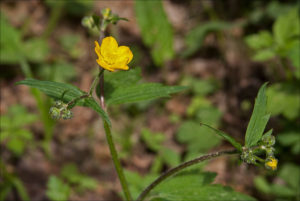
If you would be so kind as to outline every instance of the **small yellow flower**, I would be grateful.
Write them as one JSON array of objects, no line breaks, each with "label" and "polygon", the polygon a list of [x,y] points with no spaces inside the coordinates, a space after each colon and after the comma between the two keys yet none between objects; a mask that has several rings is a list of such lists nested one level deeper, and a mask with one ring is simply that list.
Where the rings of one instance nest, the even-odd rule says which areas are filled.
[{"label": "small yellow flower", "polygon": [[97,63],[103,68],[110,71],[121,70],[128,70],[129,68],[128,63],[132,60],[133,56],[133,55],[129,47],[125,46],[118,46],[118,44],[116,40],[111,36],[107,37],[105,37],[102,41],[101,48],[96,40],[95,43],[95,51],[98,56]]},{"label": "small yellow flower", "polygon": [[276,170],[277,168],[278,160],[274,158],[270,158],[270,160],[269,161],[265,163],[266,167],[273,169],[271,170]]}]

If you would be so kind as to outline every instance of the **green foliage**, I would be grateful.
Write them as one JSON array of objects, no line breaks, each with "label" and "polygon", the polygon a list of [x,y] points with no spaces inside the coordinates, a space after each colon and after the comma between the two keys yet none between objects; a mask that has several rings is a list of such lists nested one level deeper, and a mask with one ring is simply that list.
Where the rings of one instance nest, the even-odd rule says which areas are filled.
[{"label": "green foliage", "polygon": [[217,108],[212,105],[210,101],[205,98],[201,96],[197,96],[193,98],[192,101],[187,110],[187,114],[189,117],[193,117],[199,122],[205,123],[213,126],[216,127],[219,125],[222,115],[223,115],[221,111]]},{"label": "green foliage", "polygon": [[300,170],[299,166],[290,163],[286,163],[280,170],[278,174],[278,180],[279,178],[284,181],[280,183],[269,183],[264,177],[260,176],[256,177],[254,181],[254,183],[257,189],[263,193],[269,195],[276,196],[283,199],[296,200],[298,200],[300,196],[299,191],[300,185],[299,180],[300,182]]},{"label": "green foliage", "polygon": [[171,26],[166,15],[161,0],[153,1],[143,1],[135,0],[135,10],[137,21],[141,31],[143,41],[147,46],[151,48],[151,54],[155,64],[158,65],[162,65],[166,61],[174,57],[173,42],[173,31]]},{"label": "green foliage", "polygon": [[233,25],[230,23],[225,22],[221,21],[214,21],[202,24],[201,24],[194,28],[187,34],[185,38],[185,42],[187,46],[186,50],[183,52],[183,56],[186,57],[190,56],[195,53],[195,52],[201,48],[207,35],[212,32],[218,32],[227,29],[232,28]]},{"label": "green foliage", "polygon": [[191,76],[185,76],[182,81],[181,84],[181,85],[185,86],[189,86],[190,91],[194,94],[199,96],[203,96],[208,95],[214,92],[218,89],[218,83],[213,79],[205,79],[207,80],[195,78]]},{"label": "green foliage", "polygon": [[143,140],[146,144],[148,148],[149,148],[153,151],[157,152],[161,149],[162,145],[166,138],[165,137],[162,133],[153,133],[149,130],[147,129],[143,129],[141,132],[141,136]]},{"label": "green foliage", "polygon": [[55,176],[50,176],[50,177],[47,184],[47,189],[46,194],[47,196],[50,200],[55,201],[68,200],[69,196],[70,196],[71,188],[65,183],[62,180]]},{"label": "green foliage", "polygon": [[252,115],[251,116],[246,132],[245,139],[245,143],[246,147],[250,147],[255,146],[262,136],[270,116],[267,112],[267,98],[265,92],[267,83],[264,83],[259,90],[255,103]]},{"label": "green foliage", "polygon": [[11,151],[17,156],[21,156],[24,152],[27,145],[31,142],[33,138],[32,134],[28,129],[24,128],[26,126],[31,124],[37,120],[38,119],[36,115],[30,114],[29,114],[23,106],[18,105],[14,105],[9,108],[7,113],[4,115],[0,115],[1,128],[0,137],[1,135],[0,142],[6,144],[6,147]]},{"label": "green foliage", "polygon": [[19,178],[12,174],[7,174],[6,173],[5,178],[1,178],[3,179],[0,184],[0,201],[8,200],[6,199],[8,195],[12,190],[14,187],[18,193],[18,194],[22,200],[26,200],[24,201],[30,200],[29,196],[23,183]]},{"label": "green foliage", "polygon": [[176,134],[176,138],[179,142],[187,144],[188,151],[194,153],[203,153],[207,151],[211,148],[218,145],[220,142],[220,138],[216,136],[212,130],[206,127],[201,126],[199,123],[192,121],[185,121],[179,128]]},{"label": "green foliage", "polygon": [[138,173],[129,171],[126,171],[124,172],[129,185],[129,188],[132,195],[133,199],[136,199],[141,192],[158,176],[154,174],[148,174],[143,177],[141,177]]},{"label": "green foliage", "polygon": [[[138,83],[140,79],[140,70],[131,70],[129,71],[123,71],[105,74],[105,80],[106,78],[105,87],[105,98],[107,105],[129,103],[150,100],[162,97],[169,97],[169,95],[186,89],[186,87],[180,86],[164,86],[158,83]],[[97,90],[99,95],[99,87]]]},{"label": "green foliage", "polygon": [[220,130],[214,128],[206,124],[201,123],[201,125],[205,126],[213,130],[214,132],[215,130],[215,133],[222,137],[234,146],[237,150],[242,151],[242,145],[235,140],[234,138]]},{"label": "green foliage", "polygon": [[294,131],[288,131],[281,133],[280,132],[277,136],[277,140],[281,146],[282,145],[284,147],[290,148],[291,152],[291,153],[296,154],[294,155],[300,154],[300,132],[296,130]]},{"label": "green foliage", "polygon": [[149,196],[150,200],[154,201],[155,200],[162,200],[166,201],[175,200],[232,200],[256,200],[249,196],[236,192],[229,187],[225,187],[221,185],[217,184],[211,184],[213,181],[216,175],[215,173],[209,172],[186,171],[179,174],[161,184],[155,188]]},{"label": "green foliage", "polygon": [[40,38],[34,38],[23,41],[21,35],[20,31],[10,25],[5,16],[1,12],[0,23],[0,31],[1,35],[0,40],[0,48],[1,52],[0,56],[0,63],[11,64],[15,64],[19,63],[21,58],[25,58],[30,61],[38,63],[43,62],[46,58],[49,52],[49,48],[47,42]]},{"label": "green foliage", "polygon": [[53,9],[57,9],[57,7],[62,6],[63,6],[65,12],[71,15],[76,16],[81,16],[91,10],[93,6],[94,2],[92,1],[81,0],[67,1],[66,1],[47,0],[45,2],[47,6],[51,7]]},{"label": "green foliage", "polygon": [[65,83],[72,80],[76,75],[75,69],[74,68],[71,64],[64,61],[58,61],[52,64],[48,64],[40,65],[37,70],[37,76],[43,79],[58,82],[63,82]]},{"label": "green foliage", "polygon": [[273,116],[282,114],[284,117],[290,120],[295,120],[300,114],[300,104],[299,100],[300,98],[299,89],[292,83],[277,83],[279,84],[274,84],[269,87],[268,88],[266,92],[267,96],[268,96],[267,107],[269,113]]},{"label": "green foliage", "polygon": [[61,45],[64,49],[71,57],[75,59],[80,57],[79,56],[82,54],[82,49],[80,49],[78,45],[79,45],[80,39],[80,35],[76,34],[63,34],[59,39],[59,41]]},{"label": "green foliage", "polygon": [[157,153],[156,157],[152,165],[151,170],[152,173],[159,173],[161,170],[164,164],[166,164],[171,167],[173,167],[179,164],[180,162],[180,155],[172,149],[166,147],[165,148],[163,144],[166,139],[163,133],[154,133],[147,129],[142,129],[141,134],[142,139],[146,144],[148,148]]},{"label": "green foliage", "polygon": [[98,183],[96,180],[84,175],[80,173],[79,172],[77,168],[74,164],[68,164],[64,166],[61,172],[61,176],[71,185],[75,186],[77,190],[77,191],[82,192],[85,190],[92,190],[96,188],[98,184]]},{"label": "green foliage", "polygon": [[[27,79],[16,83],[19,84],[23,84],[40,90],[50,97],[68,102],[85,94],[85,93],[76,87],[72,85],[63,83],[48,81],[43,81],[32,79]],[[108,116],[97,103],[92,97],[90,97],[83,100],[78,101],[77,105],[90,107],[91,108],[95,110],[103,119],[105,121],[110,125],[110,121]]]},{"label": "green foliage", "polygon": [[68,164],[63,167],[63,168],[60,173],[60,177],[54,176],[50,176],[47,185],[47,189],[46,194],[48,198],[54,201],[67,200],[68,200],[72,190],[74,190],[78,192],[78,193],[82,193],[87,190],[93,190],[97,187],[98,183],[96,180],[82,174],[78,171],[77,167],[73,164]]},{"label": "green foliage", "polygon": [[276,56],[283,58],[288,58],[296,69],[295,72],[296,77],[299,78],[300,76],[299,69],[300,71],[300,62],[299,58],[300,46],[300,38],[299,40],[300,32],[299,17],[298,7],[289,10],[289,12],[283,12],[283,14],[278,17],[273,25],[272,34],[268,31],[264,30],[256,34],[250,35],[245,38],[245,40],[249,47],[256,51],[255,52],[253,59],[257,61],[265,61],[272,58]]}]

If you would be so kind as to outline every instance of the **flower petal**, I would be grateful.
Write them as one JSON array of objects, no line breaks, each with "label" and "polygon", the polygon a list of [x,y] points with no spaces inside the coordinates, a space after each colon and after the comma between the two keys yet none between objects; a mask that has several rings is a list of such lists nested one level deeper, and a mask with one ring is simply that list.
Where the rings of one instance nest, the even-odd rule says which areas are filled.
[{"label": "flower petal", "polygon": [[125,46],[121,46],[117,49],[117,53],[118,57],[116,62],[124,61],[128,62],[125,64],[127,64],[132,60],[133,56],[133,55],[129,47]]},{"label": "flower petal", "polygon": [[100,46],[101,51],[101,55],[102,54],[105,59],[107,55],[111,55],[112,53],[116,52],[118,48],[118,44],[116,40],[111,36],[107,37],[105,37],[102,41],[101,48]]},{"label": "flower petal", "polygon": [[106,63],[102,56],[100,57],[95,61],[101,66],[101,67],[105,69],[110,71],[114,71],[114,67],[113,69],[112,65]]},{"label": "flower petal", "polygon": [[95,42],[95,51],[98,57],[100,57],[101,56],[99,43],[96,41]]}]

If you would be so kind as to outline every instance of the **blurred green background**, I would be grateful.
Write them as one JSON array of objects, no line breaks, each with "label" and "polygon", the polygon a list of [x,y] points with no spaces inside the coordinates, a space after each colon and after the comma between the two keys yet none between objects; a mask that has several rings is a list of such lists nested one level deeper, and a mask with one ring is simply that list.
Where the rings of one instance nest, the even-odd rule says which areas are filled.
[{"label": "blurred green background", "polygon": [[223,130],[238,140],[242,141],[258,89],[265,82],[269,82],[267,90],[268,100],[268,110],[271,114],[271,120],[267,127],[272,128],[276,139],[276,156],[279,160],[278,171],[272,172],[264,168],[243,164],[235,157],[220,158],[201,165],[196,168],[217,173],[216,183],[230,186],[237,191],[252,196],[259,200],[300,200],[300,87],[300,32],[299,1],[285,0],[256,1],[250,0],[240,1],[236,0],[220,1],[181,0],[90,1],[80,0],[66,1],[47,0],[43,1],[1,1],[0,38],[1,129],[0,134],[1,151],[0,200],[121,200],[119,184],[112,164],[101,121],[93,111],[79,107],[73,109],[74,117],[70,120],[52,121],[48,115],[49,109],[54,101],[38,91],[14,84],[26,77],[74,84],[86,92],[97,72],[96,55],[94,51],[94,41],[98,39],[98,31],[85,28],[84,16],[100,15],[100,10],[107,7],[120,16],[129,19],[109,26],[106,34],[114,36],[121,45],[130,46],[134,56],[128,75],[132,79],[141,74],[144,80],[172,85],[189,86],[188,90],[164,99],[113,106],[108,111],[112,120],[114,137],[134,195],[138,194],[143,186],[141,183],[150,181],[161,172],[182,162],[208,152],[225,149],[231,146],[208,129],[198,124],[202,122]]}]

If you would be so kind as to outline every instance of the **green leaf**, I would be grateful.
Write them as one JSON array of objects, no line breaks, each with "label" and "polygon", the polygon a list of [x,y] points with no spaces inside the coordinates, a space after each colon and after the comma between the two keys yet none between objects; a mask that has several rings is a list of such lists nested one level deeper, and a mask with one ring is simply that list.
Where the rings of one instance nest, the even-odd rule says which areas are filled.
[{"label": "green leaf", "polygon": [[1,52],[0,57],[0,63],[10,64],[14,64],[19,62],[19,56],[21,48],[22,48],[21,43],[21,35],[19,31],[17,29],[10,25],[6,17],[7,16],[4,16],[3,12],[1,12],[0,21],[0,35],[1,33],[0,42],[0,48]]},{"label": "green leaf", "polygon": [[267,83],[266,83],[262,85],[262,86],[259,90],[257,97],[255,101],[254,109],[247,128],[245,138],[245,144],[247,147],[251,147],[256,145],[257,143],[261,138],[265,129],[267,123],[269,119],[270,115],[266,113],[267,107],[267,98],[265,92]]},{"label": "green leaf", "polygon": [[271,59],[276,56],[276,52],[272,49],[264,49],[257,51],[253,57],[251,58],[255,61],[265,61]]},{"label": "green leaf", "polygon": [[165,139],[165,135],[164,135],[161,133],[154,133],[147,129],[143,129],[141,132],[141,136],[144,142],[146,143],[147,147],[151,149],[151,150],[156,152],[160,150]]},{"label": "green leaf", "polygon": [[273,44],[273,38],[270,32],[266,31],[261,31],[257,34],[255,34],[247,36],[245,39],[246,42],[249,47],[256,50],[258,49],[271,47]]},{"label": "green leaf", "polygon": [[[68,102],[85,94],[85,93],[76,87],[72,85],[63,83],[48,81],[43,81],[32,79],[25,79],[25,80],[18,82],[17,83],[17,84],[21,84],[36,88],[40,90],[50,97]],[[91,108],[95,110],[110,126],[111,124],[108,116],[96,102],[93,98],[86,98],[86,99],[79,101],[78,101],[77,105],[90,107]],[[63,93],[65,95],[62,97]]]},{"label": "green leaf", "polygon": [[266,194],[272,193],[271,192],[271,186],[264,177],[260,176],[258,176],[254,178],[254,184],[257,189],[262,192]]},{"label": "green leaf", "polygon": [[56,201],[68,200],[68,199],[70,195],[70,190],[71,190],[69,186],[62,181],[62,180],[55,176],[50,176],[50,177],[47,184],[47,189],[46,193],[47,197],[51,200]]},{"label": "green leaf", "polygon": [[220,143],[220,139],[218,136],[214,135],[214,131],[208,128],[200,126],[199,123],[192,121],[185,121],[179,128],[176,134],[176,138],[179,142],[184,143],[186,143],[188,147],[188,150],[194,152],[205,152],[209,150],[211,148],[216,146]]},{"label": "green leaf", "polygon": [[300,40],[294,40],[291,45],[287,53],[287,56],[290,60],[292,64],[295,68],[295,74],[296,78],[300,79],[300,56],[299,58],[300,52]]},{"label": "green leaf", "polygon": [[126,171],[124,172],[129,185],[130,192],[131,192],[133,200],[134,199],[136,199],[141,192],[154,180],[156,179],[157,175],[153,174],[147,174],[146,176],[142,177],[137,173],[135,172]]},{"label": "green leaf", "polygon": [[180,163],[180,155],[176,152],[173,150],[169,148],[166,148],[164,147],[161,152],[162,158],[166,164],[170,166],[170,167],[174,167]]},{"label": "green leaf", "polygon": [[173,42],[173,31],[171,25],[168,20],[161,1],[160,0],[154,1],[145,1],[135,0],[135,12],[138,24],[140,28],[143,41],[147,46],[151,48],[151,54],[155,64],[158,65],[162,65],[166,61],[174,57]]},{"label": "green leaf", "polygon": [[23,42],[22,49],[21,49],[23,54],[29,61],[36,62],[36,63],[43,62],[46,58],[48,54],[50,51],[47,43],[46,40],[45,40],[41,38],[32,38],[34,39],[25,40],[27,41]]},{"label": "green leaf", "polygon": [[27,201],[31,200],[23,183],[19,178],[15,177],[13,179],[13,181],[12,181],[22,200]]},{"label": "green leaf", "polygon": [[186,89],[186,87],[180,86],[163,86],[162,84],[158,83],[142,83],[142,84],[127,86],[120,86],[114,90],[107,96],[105,97],[107,105],[115,104],[119,104],[135,102],[150,100],[163,97],[169,97],[170,94],[176,93]]},{"label": "green leaf", "polygon": [[286,118],[290,120],[294,120],[295,119],[299,116],[300,112],[300,104],[299,100],[300,98],[299,89],[296,87],[297,83],[277,83],[279,84],[274,84],[269,87],[268,88],[266,92],[266,93],[268,97],[267,106],[267,111],[273,116],[281,114]]},{"label": "green leaf", "polygon": [[187,47],[185,51],[183,52],[183,56],[186,57],[190,56],[196,52],[197,50],[201,48],[207,35],[212,32],[222,31],[223,30],[231,28],[233,25],[230,23],[225,22],[221,21],[214,21],[199,25],[193,29],[186,35],[185,40]]},{"label": "green leaf", "polygon": [[279,45],[283,45],[288,42],[291,38],[300,36],[300,30],[299,17],[300,19],[299,12],[299,8],[300,7],[296,6],[287,13],[278,17],[273,26],[273,31],[275,40]]},{"label": "green leaf", "polygon": [[242,145],[239,143],[232,137],[220,130],[214,128],[206,124],[202,123],[199,124],[207,127],[211,129],[217,134],[222,137],[234,146],[237,150],[242,151]]},{"label": "green leaf", "polygon": [[294,164],[290,163],[286,163],[281,169],[279,173],[279,177],[283,179],[286,183],[296,191],[300,189],[300,167]]},{"label": "green leaf", "polygon": [[90,189],[94,189],[97,187],[98,183],[95,179],[91,178],[80,173],[79,172],[77,168],[74,164],[68,164],[64,166],[61,172],[61,176],[65,178],[66,180],[72,184],[77,185],[81,190]]},{"label": "green leaf", "polygon": [[220,200],[256,200],[249,196],[236,192],[229,187],[225,187],[221,185],[217,184],[210,184],[214,179],[216,175],[215,173],[207,172],[202,172],[204,173],[199,172],[195,173],[191,172],[183,172],[167,180],[156,187],[149,196],[154,198],[150,200],[155,200],[158,198],[165,201],[178,200],[192,201],[199,200],[213,200],[211,201]]}]

